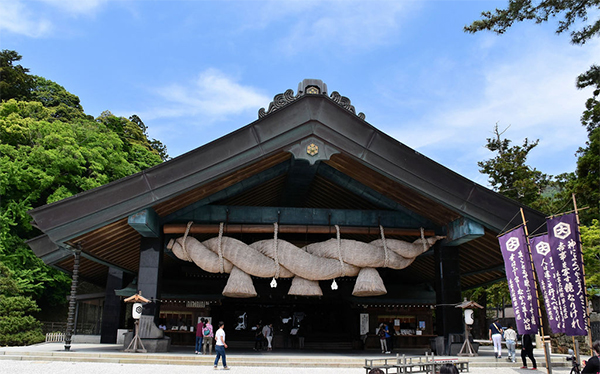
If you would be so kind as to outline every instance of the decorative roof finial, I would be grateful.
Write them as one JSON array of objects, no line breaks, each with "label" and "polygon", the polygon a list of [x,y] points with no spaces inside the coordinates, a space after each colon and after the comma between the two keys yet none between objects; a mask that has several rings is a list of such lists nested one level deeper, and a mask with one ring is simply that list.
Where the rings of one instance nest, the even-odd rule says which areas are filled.
[{"label": "decorative roof finial", "polygon": [[[314,79],[304,79],[298,86],[298,92],[294,97],[294,93],[292,89],[288,89],[282,94],[276,95],[270,104],[268,110],[261,108],[258,113],[259,119],[283,107],[296,100],[300,97],[306,95],[322,95],[327,96],[328,91],[327,86],[322,80]],[[349,98],[342,96],[336,91],[331,94],[330,99],[345,109],[355,114],[356,114],[354,106],[352,106]],[[362,119],[365,120],[365,115],[361,112],[357,116]]]}]

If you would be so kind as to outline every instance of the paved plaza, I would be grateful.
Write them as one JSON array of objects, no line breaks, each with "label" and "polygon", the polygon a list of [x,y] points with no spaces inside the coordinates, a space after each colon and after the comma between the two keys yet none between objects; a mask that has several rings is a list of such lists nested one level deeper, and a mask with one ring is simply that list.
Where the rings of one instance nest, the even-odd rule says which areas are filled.
[{"label": "paved plaza", "polygon": [[[168,365],[131,364],[75,362],[16,361],[6,360],[0,362],[0,374],[166,374],[193,374],[212,373],[216,372],[212,366]],[[291,367],[233,367],[227,372],[242,374],[365,374],[365,370],[357,368],[313,368]],[[510,368],[476,367],[471,367],[468,373],[483,374],[487,373],[500,374],[531,373],[535,371]],[[569,373],[569,368],[554,368],[552,373]],[[545,368],[541,368],[536,371],[542,373],[548,372]],[[221,366],[217,371],[223,371]]]},{"label": "paved plaza", "polygon": [[[63,343],[43,343],[26,347],[0,347],[0,374],[177,374],[191,374],[214,373],[222,370],[222,363],[217,370],[213,370],[214,355],[193,355],[193,347],[173,347],[172,351],[165,353],[124,353],[122,345],[110,344],[74,344],[70,352],[65,352]],[[364,374],[364,360],[380,358],[394,359],[394,355],[383,355],[376,351],[339,351],[335,352],[290,350],[286,351],[256,352],[240,349],[229,349],[227,356],[230,372],[249,374]],[[460,358],[468,360],[470,364],[469,373],[480,374],[488,373],[499,374],[532,373],[537,371],[520,369],[520,356],[517,363],[511,363],[503,359],[495,359],[492,346],[481,346],[478,356]],[[566,355],[552,354],[552,373],[569,373],[570,369],[565,360]],[[542,366],[545,361],[542,349],[535,349],[534,354],[539,366],[538,373],[548,373],[547,369]],[[396,358],[408,357],[425,358],[422,353],[405,350],[396,352]],[[436,360],[450,358],[436,356]]]}]

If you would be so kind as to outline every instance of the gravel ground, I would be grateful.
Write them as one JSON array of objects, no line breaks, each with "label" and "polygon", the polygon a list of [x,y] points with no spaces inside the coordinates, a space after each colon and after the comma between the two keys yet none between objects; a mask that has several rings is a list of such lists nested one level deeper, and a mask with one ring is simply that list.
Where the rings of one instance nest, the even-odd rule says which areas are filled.
[{"label": "gravel ground", "polygon": [[[191,374],[214,373],[215,371],[212,366],[162,365],[136,364],[98,363],[82,362],[57,362],[1,360],[0,365],[0,374],[166,374]],[[240,367],[232,367],[228,372],[242,374],[365,374],[364,369],[335,368],[308,368],[286,367]],[[530,373],[534,371],[508,368],[489,368],[479,367],[470,369],[469,373],[478,374],[484,374],[489,373],[500,374]],[[553,373],[567,374],[570,370],[566,368],[554,368]],[[537,373],[547,373],[546,369],[540,368]],[[223,371],[220,366],[218,371]]]}]

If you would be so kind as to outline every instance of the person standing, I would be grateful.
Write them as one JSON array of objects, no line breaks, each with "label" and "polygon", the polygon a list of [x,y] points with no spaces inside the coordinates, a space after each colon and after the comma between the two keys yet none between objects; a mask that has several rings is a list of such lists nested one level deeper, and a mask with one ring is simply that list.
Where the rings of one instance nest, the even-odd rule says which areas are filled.
[{"label": "person standing", "polygon": [[262,328],[258,322],[255,328],[255,339],[254,350],[257,351],[261,351],[262,349],[262,341],[263,337],[262,332]]},{"label": "person standing", "polygon": [[393,338],[392,334],[390,330],[389,324],[385,323],[387,324],[384,324],[384,329],[385,333],[386,343],[388,351],[385,353],[390,354],[393,349]]},{"label": "person standing", "polygon": [[299,324],[297,329],[298,347],[300,349],[304,349],[305,337],[305,328],[303,325]]},{"label": "person standing", "polygon": [[502,325],[500,324],[499,319],[495,319],[489,327],[489,340],[493,342],[494,351],[496,358],[501,358],[501,343],[503,331]]},{"label": "person standing", "polygon": [[203,329],[203,335],[202,354],[206,356],[207,352],[210,352],[207,354],[212,355],[212,342],[214,335],[213,327],[210,322],[210,320],[206,319],[205,321],[205,325]]},{"label": "person standing", "polygon": [[508,352],[508,361],[515,362],[516,362],[516,356],[515,358],[516,352],[515,353],[516,346],[517,334],[510,324],[507,329],[504,332],[504,339],[505,339]]},{"label": "person standing", "polygon": [[205,323],[205,319],[201,318],[196,327],[196,335],[195,350],[195,354],[200,354],[203,341],[203,330]]},{"label": "person standing", "polygon": [[388,353],[387,346],[387,342],[385,336],[385,330],[384,325],[385,324],[381,323],[377,332],[377,334],[380,340],[381,350],[382,348],[382,353]]},{"label": "person standing", "polygon": [[593,350],[594,355],[588,360],[587,359],[586,365],[582,371],[581,373],[596,373],[600,372],[600,358],[599,360],[600,352],[600,341],[596,340],[593,344]]},{"label": "person standing", "polygon": [[225,342],[225,337],[226,335],[224,329],[224,322],[220,321],[218,325],[219,327],[215,335],[216,344],[215,345],[216,357],[214,363],[214,369],[217,369],[219,360],[222,356],[223,370],[230,370],[226,363],[226,354],[225,349],[227,348],[227,344]]},{"label": "person standing", "polygon": [[274,333],[274,331],[272,323],[271,323],[267,325],[268,329],[266,337],[268,344],[267,350],[270,351],[272,351],[272,341]]},{"label": "person standing", "polygon": [[270,350],[270,346],[269,337],[268,339],[270,329],[269,324],[265,323],[265,324],[262,329],[263,342],[266,342],[265,347],[266,350]]},{"label": "person standing", "polygon": [[529,357],[532,362],[533,367],[532,370],[537,370],[537,366],[536,361],[533,354],[533,346],[532,339],[530,334],[522,334],[522,349],[521,354],[523,365],[520,369],[527,369],[526,357]]}]

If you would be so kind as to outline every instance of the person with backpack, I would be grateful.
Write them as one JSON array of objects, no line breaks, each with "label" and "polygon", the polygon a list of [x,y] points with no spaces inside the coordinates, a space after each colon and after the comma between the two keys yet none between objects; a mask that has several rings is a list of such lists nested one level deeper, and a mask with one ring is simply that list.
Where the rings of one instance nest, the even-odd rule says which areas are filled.
[{"label": "person with backpack", "polygon": [[385,327],[384,323],[381,323],[377,332],[378,338],[379,336],[382,352],[383,353],[391,353],[388,351],[387,344]]},{"label": "person with backpack", "polygon": [[210,355],[212,355],[212,341],[214,336],[213,331],[213,327],[210,322],[210,320],[206,319],[202,334],[203,335],[202,354],[206,356],[208,350]]},{"label": "person with backpack", "polygon": [[196,328],[196,335],[195,350],[195,354],[200,354],[203,341],[203,338],[202,331],[205,324],[205,320],[204,318],[200,318],[200,320],[197,325]]}]

